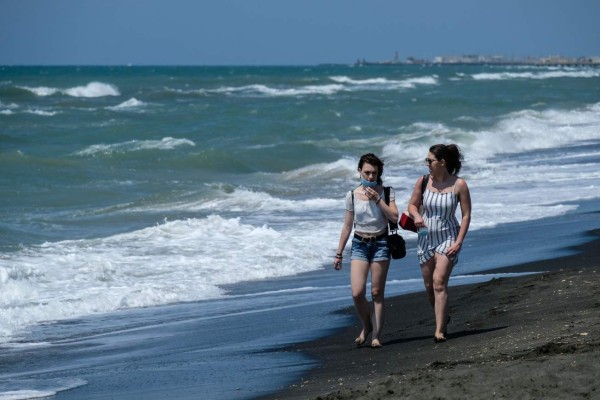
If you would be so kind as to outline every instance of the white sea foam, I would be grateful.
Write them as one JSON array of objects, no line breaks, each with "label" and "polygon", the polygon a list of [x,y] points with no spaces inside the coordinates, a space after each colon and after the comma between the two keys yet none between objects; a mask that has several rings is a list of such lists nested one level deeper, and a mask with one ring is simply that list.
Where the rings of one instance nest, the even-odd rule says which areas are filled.
[{"label": "white sea foam", "polygon": [[60,92],[60,90],[56,88],[44,87],[21,87],[22,89],[27,90],[38,96],[44,97],[46,96],[50,96],[58,92]]},{"label": "white sea foam", "polygon": [[501,154],[511,154],[539,149],[559,148],[563,146],[587,140],[598,139],[598,130],[600,126],[600,102],[584,108],[572,110],[524,110],[508,114],[500,118],[496,124],[486,131],[470,131],[458,129],[439,123],[416,123],[407,128],[408,132],[402,132],[401,141],[390,140],[382,151],[384,156],[396,157],[400,156],[407,159],[414,159],[415,154],[426,154],[427,149],[431,142],[445,143],[462,143],[469,157],[479,162]]},{"label": "white sea foam", "polygon": [[339,178],[345,178],[349,172],[354,172],[356,169],[355,161],[348,158],[344,158],[332,163],[327,163],[313,164],[294,170],[282,173],[282,179],[287,180],[295,180],[314,179],[314,176],[319,175],[324,179],[334,181]]},{"label": "white sea foam", "polygon": [[308,95],[332,95],[346,88],[342,85],[335,85],[331,84],[327,85],[311,85],[298,87],[282,88],[271,87],[264,85],[257,84],[255,85],[251,85],[239,87],[224,87],[212,90],[205,90],[206,93],[236,94],[253,95],[263,95],[273,97],[288,97]]},{"label": "white sea foam", "polygon": [[29,91],[40,97],[50,96],[58,93],[74,97],[83,97],[88,98],[110,96],[119,96],[120,92],[116,86],[110,84],[99,82],[91,82],[84,86],[79,86],[63,89],[48,87],[31,87],[23,86],[21,88]]},{"label": "white sea foam", "polygon": [[472,78],[475,80],[504,80],[527,79],[544,79],[567,78],[595,78],[600,77],[600,71],[593,69],[589,69],[587,70],[562,70],[540,71],[514,72],[506,72],[484,73],[472,74]]},{"label": "white sea foam", "polygon": [[19,106],[13,103],[5,105],[0,102],[0,107],[5,107],[4,109],[0,109],[0,114],[7,115],[11,115],[17,113],[17,112],[22,113],[32,114],[42,116],[53,116],[57,114],[57,111],[49,111],[37,108],[31,108],[19,110]]},{"label": "white sea foam", "polygon": [[194,94],[203,95],[220,94],[253,96],[284,97],[304,96],[313,95],[333,95],[340,92],[347,91],[382,90],[388,90],[409,89],[414,88],[420,85],[434,85],[438,84],[438,77],[434,75],[422,77],[410,78],[399,80],[392,80],[385,78],[377,78],[358,80],[345,76],[334,76],[330,77],[334,84],[309,85],[293,87],[277,87],[260,84],[256,84],[236,87],[227,86],[214,89],[180,90],[182,89],[166,89],[183,94]]},{"label": "white sea foam", "polygon": [[5,104],[1,101],[0,102],[0,107],[3,107],[9,109],[15,109],[20,107],[16,104],[15,103]]},{"label": "white sea foam", "polygon": [[120,94],[119,90],[113,85],[108,84],[99,82],[92,82],[85,86],[74,87],[69,89],[64,90],[64,93],[70,96],[77,97],[94,97],[115,96],[119,96]]},{"label": "white sea foam", "polygon": [[160,140],[133,140],[125,142],[112,144],[97,144],[88,147],[75,153],[75,155],[82,156],[106,155],[116,153],[123,153],[147,150],[171,150],[181,146],[196,146],[193,141],[186,139],[179,139],[170,137],[166,137]]},{"label": "white sea foam", "polygon": [[27,113],[42,116],[53,116],[57,114],[57,112],[55,111],[49,111],[37,109],[29,109],[25,111]]},{"label": "white sea foam", "polygon": [[200,210],[225,209],[236,212],[244,212],[248,210],[259,211],[278,211],[305,212],[329,210],[333,207],[342,205],[339,199],[323,198],[313,198],[302,200],[290,200],[278,198],[261,192],[255,192],[239,189],[226,197],[211,201],[201,203],[195,207],[192,205],[186,205],[186,209]]},{"label": "white sea foam", "polygon": [[351,78],[347,76],[333,76],[329,78],[335,82],[345,84],[362,85],[385,84],[389,84],[391,81],[386,78],[373,78],[361,80],[356,80]]},{"label": "white sea foam", "polygon": [[0,400],[20,400],[46,398],[53,396],[60,392],[70,390],[87,384],[85,380],[73,378],[74,379],[10,379],[4,382],[3,386],[8,388],[17,387],[20,389],[0,391]]},{"label": "white sea foam", "polygon": [[319,226],[306,223],[294,224],[281,231],[268,226],[245,224],[240,218],[226,219],[214,215],[206,218],[174,221],[133,232],[100,239],[64,241],[26,249],[0,259],[0,340],[5,341],[30,325],[46,321],[51,321],[129,308],[216,298],[225,295],[219,285],[290,275],[318,269],[332,251],[321,243],[321,238],[313,233],[314,229],[332,230],[331,222],[324,222]]},{"label": "white sea foam", "polygon": [[[599,103],[581,109],[569,110],[522,111],[508,114],[486,131],[470,132],[435,123],[422,123],[411,125],[412,135],[403,133],[400,141],[391,140],[384,146],[383,155],[392,165],[386,173],[388,182],[395,187],[407,187],[408,191],[397,193],[399,204],[407,204],[413,186],[418,175],[410,168],[408,173],[404,165],[419,165],[426,154],[431,143],[460,143],[466,158],[462,174],[472,187],[473,203],[477,205],[477,217],[473,219],[472,229],[492,227],[502,223],[525,221],[561,215],[573,210],[576,206],[569,202],[580,200],[599,198],[598,183],[600,179],[599,161],[583,164],[577,160],[593,160],[594,151],[568,150],[572,146],[599,139],[600,118]],[[532,154],[526,160],[520,159],[519,154]],[[427,172],[424,166],[419,168],[421,174]],[[512,154],[518,156],[511,162]],[[559,155],[554,149],[562,149]],[[405,179],[406,174],[414,179]],[[538,155],[532,153],[543,151]]]},{"label": "white sea foam", "polygon": [[138,109],[146,105],[147,104],[134,98],[130,98],[130,99],[116,106],[108,107],[106,108],[108,109],[117,111],[126,110]]},{"label": "white sea foam", "polygon": [[438,84],[438,77],[435,75],[422,77],[410,78],[399,80],[392,80],[385,78],[375,78],[360,80],[353,79],[346,76],[333,76],[329,78],[335,82],[347,85],[347,90],[360,90],[369,89],[386,90],[384,89],[393,90],[403,88],[413,88],[419,85],[434,85]]},{"label": "white sea foam", "polygon": [[0,400],[21,400],[34,399],[47,398],[56,395],[57,392],[52,390],[16,390],[10,391],[0,392]]},{"label": "white sea foam", "polygon": [[559,148],[566,145],[580,141],[598,138],[598,129],[600,125],[600,113],[597,112],[598,104],[585,109],[568,111],[549,110],[541,111],[525,110],[509,114],[504,118],[491,130],[487,132],[477,132],[474,138],[472,149],[475,157],[489,157],[496,154],[509,153],[515,153],[538,149]]}]

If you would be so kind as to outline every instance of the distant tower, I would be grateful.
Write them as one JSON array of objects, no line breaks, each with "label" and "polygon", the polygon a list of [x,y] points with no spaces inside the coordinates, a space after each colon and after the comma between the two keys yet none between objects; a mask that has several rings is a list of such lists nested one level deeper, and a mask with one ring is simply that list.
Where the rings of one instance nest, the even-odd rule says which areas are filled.
[{"label": "distant tower", "polygon": [[398,51],[395,51],[394,56],[394,60],[393,58],[394,63],[398,63],[399,59]]}]

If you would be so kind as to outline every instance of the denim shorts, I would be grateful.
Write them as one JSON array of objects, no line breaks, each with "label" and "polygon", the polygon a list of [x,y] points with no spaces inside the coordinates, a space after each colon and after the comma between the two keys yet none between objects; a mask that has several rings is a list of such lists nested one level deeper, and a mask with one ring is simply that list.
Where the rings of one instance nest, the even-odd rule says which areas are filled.
[{"label": "denim shorts", "polygon": [[366,242],[353,236],[351,250],[351,260],[361,260],[369,262],[390,260],[390,254],[386,237],[379,240]]}]

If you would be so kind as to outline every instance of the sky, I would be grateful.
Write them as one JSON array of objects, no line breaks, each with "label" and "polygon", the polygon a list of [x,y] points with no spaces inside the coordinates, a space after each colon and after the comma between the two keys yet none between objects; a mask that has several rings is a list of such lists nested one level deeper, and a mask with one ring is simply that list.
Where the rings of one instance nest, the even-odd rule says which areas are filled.
[{"label": "sky", "polygon": [[325,63],[352,63],[359,59],[374,61],[392,60],[396,51],[401,60],[411,57],[431,60],[437,56],[473,54],[513,57],[560,55],[572,57],[600,55],[600,0],[276,0],[0,0],[0,65],[313,65]]}]

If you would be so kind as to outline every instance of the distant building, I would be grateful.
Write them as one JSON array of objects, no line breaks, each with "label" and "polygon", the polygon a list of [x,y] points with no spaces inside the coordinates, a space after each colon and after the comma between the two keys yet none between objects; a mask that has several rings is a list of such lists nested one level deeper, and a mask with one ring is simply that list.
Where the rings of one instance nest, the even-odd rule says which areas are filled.
[{"label": "distant building", "polygon": [[386,65],[409,64],[430,64],[453,65],[471,64],[474,65],[546,65],[569,66],[581,65],[600,66],[600,56],[571,58],[558,55],[553,55],[539,58],[527,57],[521,59],[507,58],[500,55],[484,56],[475,54],[444,56],[437,56],[431,61],[409,57],[404,62],[399,60],[398,52],[394,52],[394,57],[392,61],[385,61],[373,62],[362,59],[357,60],[356,65]]}]

